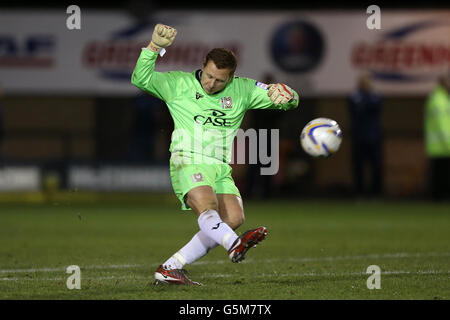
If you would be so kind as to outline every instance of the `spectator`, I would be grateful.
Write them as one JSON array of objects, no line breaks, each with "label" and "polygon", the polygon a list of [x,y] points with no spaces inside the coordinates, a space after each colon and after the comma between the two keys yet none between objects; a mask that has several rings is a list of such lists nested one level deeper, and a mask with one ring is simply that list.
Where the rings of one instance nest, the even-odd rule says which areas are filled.
[{"label": "spectator", "polygon": [[135,107],[135,117],[133,137],[130,153],[130,160],[137,162],[150,162],[154,160],[155,152],[156,136],[157,132],[155,132],[157,118],[156,117],[157,109],[163,107],[163,103],[158,99],[146,94],[141,94],[136,98]]},{"label": "spectator", "polygon": [[425,140],[426,152],[429,159],[430,169],[430,179],[431,195],[434,200],[440,200],[449,199],[450,191],[450,98],[449,94],[450,86],[450,73],[445,76],[440,77],[438,83],[433,90],[426,101],[425,112]]},{"label": "spectator", "polygon": [[[362,74],[358,80],[358,88],[349,96],[349,109],[351,122],[352,140],[353,178],[357,196],[369,196],[376,197],[381,196],[383,183],[382,158],[382,128],[380,119],[382,108],[382,97],[373,91],[371,77],[367,74]],[[365,166],[367,163],[370,167],[371,175],[371,187],[367,189],[365,184]]]}]

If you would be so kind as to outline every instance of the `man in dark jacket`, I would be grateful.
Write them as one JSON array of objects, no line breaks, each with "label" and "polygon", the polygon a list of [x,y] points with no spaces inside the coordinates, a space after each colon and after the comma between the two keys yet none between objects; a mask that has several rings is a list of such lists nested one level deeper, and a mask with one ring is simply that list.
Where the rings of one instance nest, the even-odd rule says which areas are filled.
[{"label": "man in dark jacket", "polygon": [[[367,194],[374,197],[379,197],[382,193],[383,178],[382,165],[382,128],[380,119],[382,106],[382,97],[373,91],[371,79],[369,75],[365,74],[359,77],[357,90],[350,95],[349,100],[349,109],[352,127],[352,144],[353,166],[353,178],[357,195],[360,196]],[[366,162],[370,165],[371,171],[371,185],[370,190],[365,190],[365,179],[364,175]]]}]

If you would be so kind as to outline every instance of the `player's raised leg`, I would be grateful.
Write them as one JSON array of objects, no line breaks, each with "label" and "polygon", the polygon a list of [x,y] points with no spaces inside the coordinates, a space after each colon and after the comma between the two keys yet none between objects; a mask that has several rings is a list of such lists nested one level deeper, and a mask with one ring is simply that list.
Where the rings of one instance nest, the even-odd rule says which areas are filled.
[{"label": "player's raised leg", "polygon": [[234,230],[238,229],[245,221],[245,217],[244,213],[243,202],[241,198],[234,194],[226,194],[218,193],[216,195],[218,202],[218,209],[221,219],[225,222]]},{"label": "player's raised leg", "polygon": [[[223,221],[227,222],[229,226],[236,230],[244,221],[244,213],[242,199],[234,194],[217,194],[220,215]],[[250,248],[254,247],[266,237],[267,233],[267,229],[264,227],[260,227],[245,232],[232,243],[231,247],[227,249],[231,261],[237,263],[245,259],[245,254]]]},{"label": "player's raised leg", "polygon": [[198,215],[198,224],[202,232],[214,241],[218,244],[223,246],[227,251],[238,237],[238,236],[225,220],[223,221],[219,213],[219,202],[213,188],[209,186],[201,186],[194,188],[187,193],[186,200],[187,205]]}]

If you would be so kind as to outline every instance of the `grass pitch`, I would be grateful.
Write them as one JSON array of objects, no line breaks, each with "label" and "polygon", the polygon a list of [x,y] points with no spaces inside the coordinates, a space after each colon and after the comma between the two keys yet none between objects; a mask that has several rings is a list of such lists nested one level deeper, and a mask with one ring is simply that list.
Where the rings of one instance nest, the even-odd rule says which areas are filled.
[{"label": "grass pitch", "polygon": [[[250,250],[242,264],[231,264],[223,247],[218,247],[197,262],[186,267],[192,279],[204,283],[203,287],[152,285],[155,268],[187,242],[199,229],[193,213],[182,213],[177,204],[101,204],[0,205],[0,299],[141,299],[164,300],[242,299],[283,300],[326,299],[450,299],[450,204],[434,204],[423,202],[395,202],[295,201],[253,202],[244,202],[246,221],[237,233],[262,225],[268,228],[268,237],[256,248]],[[81,270],[81,290],[69,290],[66,285],[67,278],[66,267],[77,264]],[[372,264],[381,268],[381,289],[368,290],[366,270]]]}]

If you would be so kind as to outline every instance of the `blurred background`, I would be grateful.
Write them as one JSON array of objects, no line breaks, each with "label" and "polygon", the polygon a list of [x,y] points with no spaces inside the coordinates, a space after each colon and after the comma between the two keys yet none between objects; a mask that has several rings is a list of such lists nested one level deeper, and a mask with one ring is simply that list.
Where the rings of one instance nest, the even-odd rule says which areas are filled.
[{"label": "blurred background", "polygon": [[[428,1],[424,4],[378,4],[381,9],[381,29],[368,29],[367,5],[347,3],[337,5],[325,2],[319,4],[209,3],[197,3],[130,0],[112,3],[79,1],[75,3],[81,10],[79,29],[69,29],[77,22],[73,11],[67,12],[68,5],[45,1],[39,3],[28,1],[1,2],[0,8],[0,202],[41,202],[83,199],[92,200],[122,197],[126,199],[175,199],[170,184],[168,168],[170,136],[174,125],[163,102],[140,92],[129,81],[141,48],[149,44],[155,23],[171,25],[179,31],[175,42],[157,62],[157,71],[181,70],[190,72],[199,68],[206,53],[214,47],[227,47],[236,53],[239,63],[236,74],[268,83],[285,82],[300,94],[300,108],[294,112],[251,111],[246,114],[242,128],[280,129],[280,169],[275,176],[260,176],[260,165],[233,165],[233,177],[245,199],[304,198],[314,197],[360,199],[449,199],[450,163],[450,121],[438,123],[450,115],[448,93],[450,54],[450,10],[441,3]],[[316,117],[332,118],[340,124],[344,138],[339,152],[328,159],[313,159],[301,149],[299,138],[303,126]],[[433,136],[445,137],[436,147]]]}]

